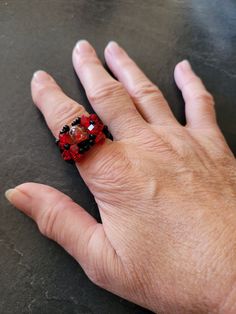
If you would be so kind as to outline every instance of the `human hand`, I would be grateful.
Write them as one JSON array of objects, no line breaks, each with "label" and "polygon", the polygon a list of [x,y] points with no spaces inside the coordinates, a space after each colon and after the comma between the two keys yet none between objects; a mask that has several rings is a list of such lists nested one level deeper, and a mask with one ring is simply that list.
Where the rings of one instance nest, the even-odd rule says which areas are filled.
[{"label": "human hand", "polygon": [[[160,313],[172,313],[231,312],[235,300],[236,246],[236,162],[217,125],[212,97],[186,61],[178,64],[175,70],[175,80],[183,95],[186,106],[187,126],[181,126],[173,116],[166,101],[158,88],[150,82],[137,66],[117,44],[111,43],[106,47],[105,56],[107,64],[119,81],[115,80],[107,73],[98,59],[94,50],[86,41],[80,41],[73,51],[73,63],[79,78],[94,109],[113,134],[114,141],[107,140],[105,144],[94,146],[85,158],[76,165],[82,177],[94,196],[101,214],[102,224],[97,223],[86,211],[61,192],[44,185],[32,183],[26,183],[8,191],[6,195],[11,203],[35,220],[43,234],[59,243],[79,262],[88,276],[95,284],[138,304]],[[85,112],[84,108],[65,95],[52,78],[44,72],[40,71],[35,74],[32,80],[32,94],[34,102],[42,112],[53,135],[57,136],[62,126]]]}]

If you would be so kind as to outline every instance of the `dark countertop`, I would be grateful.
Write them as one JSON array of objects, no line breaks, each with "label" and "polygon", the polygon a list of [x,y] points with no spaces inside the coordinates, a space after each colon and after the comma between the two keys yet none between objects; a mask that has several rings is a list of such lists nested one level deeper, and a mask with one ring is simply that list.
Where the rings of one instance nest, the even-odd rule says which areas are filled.
[{"label": "dark countertop", "polygon": [[105,1],[67,0],[0,0],[0,114],[1,130],[0,169],[1,173],[0,200],[0,314],[26,313],[41,314],[78,313],[82,314],[93,313],[148,313],[142,309],[106,292],[90,283],[77,263],[56,244],[40,235],[34,223],[7,203],[3,195],[6,189],[26,181],[32,181],[49,184],[68,194],[94,215],[98,216],[96,204],[74,168],[62,161],[55,146],[54,141],[44,122],[42,117],[32,103],[29,86],[32,73],[38,69],[45,69],[54,76],[68,94],[75,99],[89,106],[72,68],[71,59],[72,47],[78,39],[86,38],[94,45],[101,57],[106,43],[112,39],[120,43],[144,70],[149,77],[160,86],[169,101],[174,112],[180,121],[184,122],[184,106],[173,80],[174,65],[182,59],[188,58],[197,72],[204,80],[209,89],[215,96],[219,123],[232,149],[236,154],[236,2],[231,0],[194,1],[180,0],[109,0]]}]

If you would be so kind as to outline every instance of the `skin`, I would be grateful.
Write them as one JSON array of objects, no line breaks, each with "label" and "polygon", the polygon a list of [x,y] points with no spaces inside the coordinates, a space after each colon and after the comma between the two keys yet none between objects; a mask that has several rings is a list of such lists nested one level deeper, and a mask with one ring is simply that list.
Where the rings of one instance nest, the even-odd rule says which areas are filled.
[{"label": "skin", "polygon": [[[187,61],[183,61],[176,66],[174,76],[185,100],[187,125],[183,126],[177,122],[160,90],[143,73],[120,46],[112,41],[105,49],[105,60],[117,79],[112,78],[103,67],[91,45],[86,41],[79,41],[73,51],[73,65],[94,109],[113,134],[114,141],[107,140],[105,144],[93,147],[84,160],[76,165],[80,174],[95,197],[102,219],[101,225],[69,197],[49,186],[33,183],[25,183],[7,191],[6,196],[12,204],[36,221],[41,232],[58,243],[78,261],[90,279],[96,284],[116,294],[158,313],[236,313],[236,164],[235,159],[217,125],[213,99]],[[53,78],[43,71],[39,71],[34,74],[31,87],[33,100],[44,116],[53,135],[57,136],[63,125],[69,123],[79,115],[86,113],[84,108],[64,94]]]}]

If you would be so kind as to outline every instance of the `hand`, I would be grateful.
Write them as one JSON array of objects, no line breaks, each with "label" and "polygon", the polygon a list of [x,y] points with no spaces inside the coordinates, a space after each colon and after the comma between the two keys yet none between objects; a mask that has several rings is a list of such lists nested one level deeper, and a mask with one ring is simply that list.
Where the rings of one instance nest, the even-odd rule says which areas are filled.
[{"label": "hand", "polygon": [[[162,93],[142,72],[120,46],[113,42],[106,47],[105,56],[107,64],[118,80],[113,79],[104,69],[91,45],[85,41],[80,41],[73,51],[73,61],[74,67],[85,89],[88,98],[95,111],[109,128],[114,137],[114,141],[107,140],[105,144],[93,147],[84,160],[76,165],[82,177],[95,197],[102,219],[102,224],[97,223],[87,212],[65,195],[51,187],[33,183],[26,183],[9,190],[6,194],[10,202],[36,221],[42,233],[60,244],[77,260],[94,283],[133,302],[160,313],[174,313],[235,312],[236,240],[236,162],[217,125],[212,97],[206,90],[200,79],[195,75],[187,61],[182,62],[175,67],[175,80],[183,95],[186,106],[186,126],[180,125],[174,117]],[[79,115],[86,113],[84,108],[65,95],[53,79],[46,72],[38,71],[32,79],[32,94],[34,102],[43,114],[52,133],[57,136],[62,126],[70,122]]]}]

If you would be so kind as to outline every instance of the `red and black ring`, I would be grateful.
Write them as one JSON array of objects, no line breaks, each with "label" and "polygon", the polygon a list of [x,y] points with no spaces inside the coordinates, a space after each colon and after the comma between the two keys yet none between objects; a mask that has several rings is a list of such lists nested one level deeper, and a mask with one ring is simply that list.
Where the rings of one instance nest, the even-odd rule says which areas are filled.
[{"label": "red and black ring", "polygon": [[81,117],[77,117],[70,125],[65,125],[60,132],[59,137],[56,142],[61,152],[62,158],[66,161],[72,163],[79,161],[90,148],[94,145],[99,143],[100,144],[104,143],[106,138],[113,140],[113,138],[106,125],[105,126],[95,113],[88,116],[82,115]]}]

